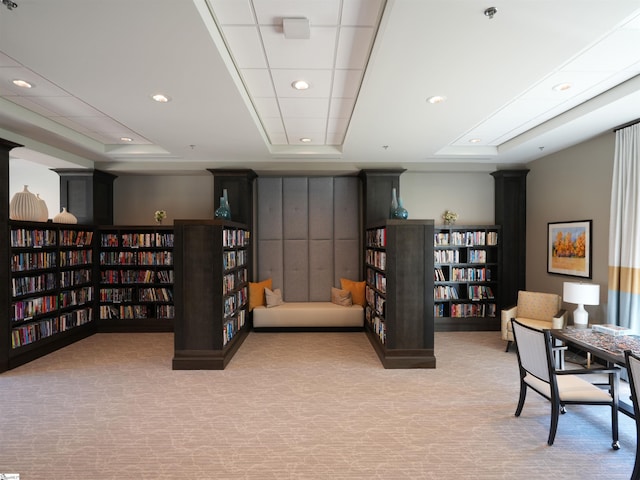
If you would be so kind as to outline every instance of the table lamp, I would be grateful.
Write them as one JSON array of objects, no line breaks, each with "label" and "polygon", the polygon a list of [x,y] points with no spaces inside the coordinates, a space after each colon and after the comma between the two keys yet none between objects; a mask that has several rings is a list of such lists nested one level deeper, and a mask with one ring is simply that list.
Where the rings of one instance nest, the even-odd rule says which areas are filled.
[{"label": "table lamp", "polygon": [[578,304],[578,306],[573,313],[573,321],[574,325],[582,325],[586,326],[588,323],[588,312],[584,309],[584,305],[599,305],[599,295],[600,289],[598,284],[589,284],[578,282],[564,282],[563,287],[563,300],[568,303]]}]

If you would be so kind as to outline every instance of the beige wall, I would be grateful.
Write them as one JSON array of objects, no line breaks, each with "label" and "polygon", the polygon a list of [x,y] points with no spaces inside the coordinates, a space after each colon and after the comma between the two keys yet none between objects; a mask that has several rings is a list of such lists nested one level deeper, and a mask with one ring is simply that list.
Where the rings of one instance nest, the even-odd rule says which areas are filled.
[{"label": "beige wall", "polygon": [[495,216],[494,207],[494,178],[488,173],[437,173],[405,172],[400,177],[400,194],[403,200],[404,206],[408,211],[410,219],[434,219],[437,225],[444,223],[441,217],[445,210],[451,210],[459,214],[457,225],[474,225],[493,224]]},{"label": "beige wall", "polygon": [[[578,220],[593,220],[592,243],[592,257],[593,279],[584,281],[599,284],[601,293],[600,306],[586,307],[590,316],[590,321],[605,322],[608,278],[608,236],[610,200],[615,138],[614,133],[608,133],[591,140],[535,161],[528,165],[530,171],[527,178],[527,262],[526,289],[562,294],[563,281],[580,281],[578,277],[547,274],[547,238],[548,222],[558,222]],[[564,304],[569,313],[575,309],[575,305]]]},{"label": "beige wall", "polygon": [[[207,172],[204,176],[135,175],[119,176],[114,183],[114,225],[155,225],[154,212],[161,209],[167,211],[167,219],[163,222],[168,225],[172,224],[174,219],[196,219],[213,218],[214,213],[213,188],[213,176]],[[233,214],[233,204],[231,208]]]}]

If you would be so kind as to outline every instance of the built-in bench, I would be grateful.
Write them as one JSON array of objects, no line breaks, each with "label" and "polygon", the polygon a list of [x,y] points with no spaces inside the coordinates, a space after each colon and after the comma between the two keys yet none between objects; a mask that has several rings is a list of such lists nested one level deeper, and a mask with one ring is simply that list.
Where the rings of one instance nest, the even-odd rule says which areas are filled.
[{"label": "built-in bench", "polygon": [[364,325],[364,308],[360,305],[354,305],[347,307],[338,305],[331,302],[286,302],[281,305],[269,308],[262,306],[258,306],[253,309],[253,326],[255,331],[294,330],[361,330]]}]

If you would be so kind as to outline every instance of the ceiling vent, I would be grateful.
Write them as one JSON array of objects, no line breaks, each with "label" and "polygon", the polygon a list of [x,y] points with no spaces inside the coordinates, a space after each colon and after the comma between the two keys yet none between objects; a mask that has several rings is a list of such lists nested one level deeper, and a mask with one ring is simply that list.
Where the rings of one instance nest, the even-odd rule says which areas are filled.
[{"label": "ceiling vent", "polygon": [[310,39],[310,24],[309,19],[303,17],[301,18],[283,18],[283,30],[285,38],[290,39]]}]

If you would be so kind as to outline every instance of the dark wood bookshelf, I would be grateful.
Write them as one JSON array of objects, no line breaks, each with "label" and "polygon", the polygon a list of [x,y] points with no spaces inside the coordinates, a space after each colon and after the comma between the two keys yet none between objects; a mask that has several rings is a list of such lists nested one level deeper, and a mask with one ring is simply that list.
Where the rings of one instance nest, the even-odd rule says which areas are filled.
[{"label": "dark wood bookshelf", "polygon": [[174,267],[173,262],[174,234],[172,226],[100,226],[96,232],[99,249],[99,256],[96,260],[97,270],[96,278],[99,283],[98,298],[98,332],[173,332],[175,311],[173,299],[174,291]]},{"label": "dark wood bookshelf", "polygon": [[248,285],[251,247],[250,230],[246,224],[222,220],[176,220],[174,224],[175,234],[175,349],[173,363],[173,370],[208,369],[224,369],[249,333],[248,304]]},{"label": "dark wood bookshelf", "polygon": [[496,225],[471,225],[467,226],[445,225],[434,228],[434,314],[436,331],[451,331],[500,330],[501,254],[501,227]]},{"label": "dark wood bookshelf", "polygon": [[385,368],[435,368],[433,300],[433,235],[434,229],[433,220],[388,220],[367,226],[365,233],[365,273],[366,285],[365,330],[370,341]]}]

